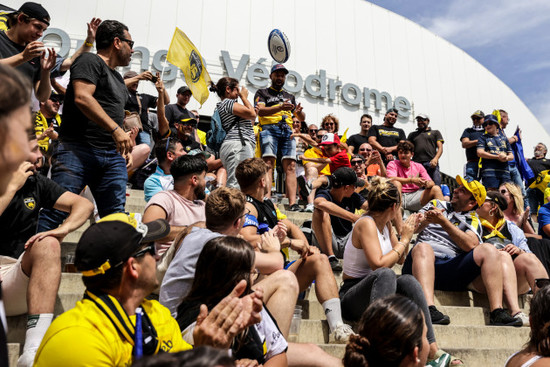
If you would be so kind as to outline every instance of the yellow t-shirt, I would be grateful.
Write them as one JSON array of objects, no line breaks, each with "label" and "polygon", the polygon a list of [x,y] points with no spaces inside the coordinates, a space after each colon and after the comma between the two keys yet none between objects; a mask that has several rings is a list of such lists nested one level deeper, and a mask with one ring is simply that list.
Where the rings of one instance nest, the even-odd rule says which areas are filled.
[{"label": "yellow t-shirt", "polygon": [[[318,148],[312,147],[304,152],[304,157],[315,158],[326,158],[323,154]],[[320,174],[323,175],[329,175],[331,174],[329,164],[328,164],[321,170]],[[308,161],[307,160],[303,160],[304,164]]]},{"label": "yellow t-shirt", "polygon": [[[133,346],[120,336],[116,328],[104,313],[90,300],[84,299],[76,303],[76,307],[64,313],[55,319],[47,331],[36,354],[34,366],[130,366],[132,362],[132,354]],[[142,305],[155,328],[159,341],[159,351],[174,353],[180,351],[193,348],[182,339],[180,328],[168,309],[156,301],[145,300]],[[135,316],[130,316],[131,321],[135,323]]]}]

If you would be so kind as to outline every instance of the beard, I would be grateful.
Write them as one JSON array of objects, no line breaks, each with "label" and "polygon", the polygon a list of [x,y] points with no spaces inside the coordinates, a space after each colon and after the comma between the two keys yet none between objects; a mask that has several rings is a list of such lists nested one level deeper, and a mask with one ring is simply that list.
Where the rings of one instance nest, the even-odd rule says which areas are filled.
[{"label": "beard", "polygon": [[195,198],[196,196],[197,200],[204,200],[206,196],[205,191],[205,184],[201,185],[198,185],[194,190]]}]

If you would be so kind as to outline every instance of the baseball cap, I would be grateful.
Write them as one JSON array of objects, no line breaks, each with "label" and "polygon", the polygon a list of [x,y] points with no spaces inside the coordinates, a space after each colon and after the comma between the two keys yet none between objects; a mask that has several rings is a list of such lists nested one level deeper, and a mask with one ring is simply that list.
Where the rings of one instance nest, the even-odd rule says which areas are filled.
[{"label": "baseball cap", "polygon": [[137,72],[130,70],[131,71],[127,71],[123,76],[123,79],[127,79],[135,77],[139,75]]},{"label": "baseball cap", "polygon": [[361,159],[364,163],[365,160],[363,156],[358,154],[356,154],[352,156],[351,160],[357,159]]},{"label": "baseball cap", "polygon": [[180,87],[177,91],[177,94],[183,94],[187,92],[191,93],[191,92],[188,86],[184,86]]},{"label": "baseball cap", "polygon": [[426,114],[421,114],[417,115],[415,119],[421,118],[427,120],[429,120],[429,116]]},{"label": "baseball cap", "polygon": [[499,123],[498,119],[495,115],[491,114],[484,116],[484,120],[483,125],[484,126],[488,125],[489,123],[493,123],[497,125],[499,125]]},{"label": "baseball cap", "polygon": [[26,2],[19,8],[18,13],[23,13],[27,15],[32,18],[34,18],[48,25],[49,26],[50,17],[49,14],[44,7],[40,4],[33,2]]},{"label": "baseball cap", "polygon": [[482,118],[486,115],[481,110],[477,110],[470,116],[473,117],[478,117]]},{"label": "baseball cap", "polygon": [[63,96],[53,91],[52,91],[48,99],[53,101],[62,102],[63,102]]},{"label": "baseball cap", "polygon": [[502,211],[505,211],[508,207],[508,205],[503,195],[496,191],[489,191],[487,194],[486,201],[492,201],[497,204]]},{"label": "baseball cap", "polygon": [[340,167],[333,172],[331,176],[332,176],[332,180],[334,187],[341,187],[347,185],[356,185],[357,187],[358,180],[357,176],[355,172],[352,168],[346,167]]},{"label": "baseball cap", "polygon": [[469,182],[467,181],[459,175],[457,174],[456,179],[459,185],[463,186],[470,192],[471,192],[478,205],[481,206],[485,201],[487,193],[485,188],[479,181],[475,180]]},{"label": "baseball cap", "polygon": [[335,144],[339,144],[340,142],[340,140],[337,134],[331,133],[325,133],[327,134],[323,135],[320,145],[326,145]]},{"label": "baseball cap", "polygon": [[116,213],[107,216],[91,226],[83,233],[77,245],[75,253],[75,266],[84,276],[88,277],[103,274],[110,269],[120,265],[140,248],[141,244],[155,241],[164,237],[170,232],[170,225],[162,218],[149,223],[142,223],[135,216],[124,213]]},{"label": "baseball cap", "polygon": [[286,73],[284,74],[288,74],[288,70],[286,68],[283,64],[276,64],[272,66],[271,72],[270,74],[278,70],[282,70]]}]

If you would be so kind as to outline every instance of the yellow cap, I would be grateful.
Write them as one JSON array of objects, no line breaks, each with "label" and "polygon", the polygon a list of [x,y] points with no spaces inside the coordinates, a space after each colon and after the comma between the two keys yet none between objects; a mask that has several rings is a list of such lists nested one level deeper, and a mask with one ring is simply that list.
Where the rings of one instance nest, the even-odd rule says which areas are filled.
[{"label": "yellow cap", "polygon": [[481,206],[485,202],[486,196],[486,190],[484,186],[480,182],[476,180],[469,182],[467,181],[459,175],[457,174],[456,179],[459,185],[464,186],[468,191],[472,193],[478,205]]}]

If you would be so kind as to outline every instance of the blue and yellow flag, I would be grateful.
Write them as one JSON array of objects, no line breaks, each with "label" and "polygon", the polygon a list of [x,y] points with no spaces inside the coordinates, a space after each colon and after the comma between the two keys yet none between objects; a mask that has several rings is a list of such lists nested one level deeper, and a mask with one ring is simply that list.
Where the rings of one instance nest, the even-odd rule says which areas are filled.
[{"label": "blue and yellow flag", "polygon": [[193,96],[201,105],[208,99],[209,93],[208,89],[211,79],[207,71],[201,55],[198,50],[189,39],[183,31],[176,27],[166,58],[168,62],[176,66],[183,72],[187,84]]}]

